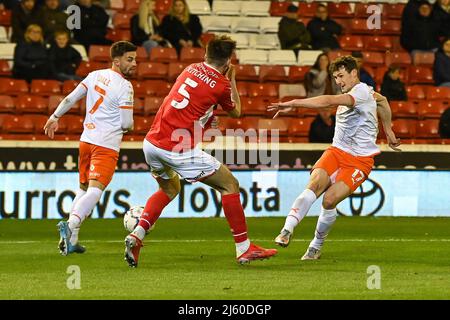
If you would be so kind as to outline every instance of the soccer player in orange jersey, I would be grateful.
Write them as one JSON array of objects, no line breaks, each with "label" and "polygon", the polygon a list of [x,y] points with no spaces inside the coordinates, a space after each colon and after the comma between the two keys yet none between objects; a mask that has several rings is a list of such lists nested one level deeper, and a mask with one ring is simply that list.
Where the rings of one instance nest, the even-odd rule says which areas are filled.
[{"label": "soccer player in orange jersey", "polygon": [[280,113],[288,112],[297,107],[314,108],[325,108],[337,105],[336,126],[332,146],[328,148],[314,166],[307,187],[295,200],[285,222],[280,234],[276,237],[275,241],[279,246],[286,247],[291,239],[294,229],[307,213],[318,197],[324,194],[321,212],[317,224],[314,238],[301,260],[314,260],[320,257],[323,243],[336,219],[336,205],[353,193],[367,178],[372,169],[374,162],[373,157],[380,152],[376,142],[378,131],[378,125],[377,112],[380,117],[390,147],[398,152],[400,143],[392,130],[390,107],[385,97],[377,93],[369,86],[359,80],[356,60],[350,56],[345,56],[334,61],[330,66],[330,72],[343,93],[339,95],[326,95],[305,99],[299,99],[281,103],[274,103],[268,107],[268,111],[277,111],[275,117]]},{"label": "soccer player in orange jersey", "polygon": [[133,86],[126,78],[132,75],[136,69],[136,46],[126,41],[119,41],[112,45],[110,51],[112,62],[112,68],[93,71],[66,97],[61,102],[55,111],[50,117],[44,127],[45,132],[52,140],[58,127],[58,120],[79,100],[86,96],[86,115],[84,123],[84,130],[80,138],[79,155],[79,189],[76,194],[68,221],[62,221],[58,223],[60,235],[59,249],[63,256],[74,252],[83,253],[86,249],[78,243],[78,234],[82,223],[94,209],[104,190],[110,182],[114,173],[118,157],[123,134],[133,128]]},{"label": "soccer player in orange jersey", "polygon": [[224,213],[230,227],[236,246],[236,258],[238,263],[246,263],[253,260],[269,258],[277,253],[277,249],[264,249],[250,242],[248,236],[244,212],[240,199],[239,183],[229,169],[212,156],[197,147],[195,131],[203,131],[213,118],[214,108],[218,105],[232,117],[239,117],[241,112],[240,100],[235,81],[235,71],[230,59],[236,47],[236,42],[224,36],[212,40],[207,44],[205,62],[190,64],[178,77],[169,94],[164,100],[144,141],[143,149],[146,160],[160,187],[148,200],[138,226],[126,238],[125,258],[130,266],[136,267],[142,242],[147,232],[153,227],[163,210],[180,192],[180,176],[187,181],[192,182],[200,181],[220,192]]}]

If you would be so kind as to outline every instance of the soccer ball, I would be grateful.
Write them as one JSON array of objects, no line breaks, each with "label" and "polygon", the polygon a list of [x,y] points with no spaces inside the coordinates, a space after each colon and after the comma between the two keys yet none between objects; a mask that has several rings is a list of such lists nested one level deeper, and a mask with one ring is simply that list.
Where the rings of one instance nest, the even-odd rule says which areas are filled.
[{"label": "soccer ball", "polygon": [[139,222],[141,216],[144,210],[144,207],[140,206],[133,206],[124,214],[124,218],[123,220],[124,226],[127,231],[131,233],[137,226]]}]

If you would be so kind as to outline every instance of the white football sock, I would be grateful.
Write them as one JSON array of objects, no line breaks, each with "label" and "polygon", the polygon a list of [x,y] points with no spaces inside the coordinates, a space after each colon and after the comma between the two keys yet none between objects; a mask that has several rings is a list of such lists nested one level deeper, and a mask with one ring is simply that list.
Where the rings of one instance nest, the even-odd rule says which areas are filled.
[{"label": "white football sock", "polygon": [[248,239],[242,242],[234,244],[236,245],[236,257],[238,257],[240,256],[248,250],[250,246],[250,240]]},{"label": "white football sock", "polygon": [[78,243],[78,237],[80,229],[81,228],[74,228],[72,229],[71,230],[71,235],[70,240],[69,240],[72,245],[74,245]]},{"label": "white football sock", "polygon": [[325,240],[335,221],[337,216],[337,212],[335,208],[330,210],[325,209],[322,207],[321,213],[318,220],[315,231],[315,237],[311,242],[309,246],[319,250],[321,249]]},{"label": "white football sock", "polygon": [[76,195],[72,203],[71,212],[70,216],[68,220],[69,224],[69,228],[71,229],[72,233],[70,240],[71,245],[72,244],[76,244],[78,242],[78,238],[79,228],[74,227],[79,223],[81,223],[80,219],[76,216],[73,216],[72,213],[76,204],[81,197],[86,194],[86,191],[80,188],[76,191]]},{"label": "white football sock", "polygon": [[291,209],[286,219],[283,229],[285,229],[292,233],[294,229],[298,224],[305,216],[308,212],[312,205],[316,200],[317,198],[314,192],[309,189],[305,189],[296,199],[292,205]]},{"label": "white football sock", "polygon": [[139,225],[133,230],[132,234],[134,235],[142,241],[144,238],[146,234],[146,230],[141,226]]},{"label": "white football sock", "polygon": [[89,215],[92,212],[100,198],[103,192],[101,189],[94,187],[89,187],[84,195],[80,197],[76,203],[70,216],[68,221],[70,230],[81,227],[81,224]]}]

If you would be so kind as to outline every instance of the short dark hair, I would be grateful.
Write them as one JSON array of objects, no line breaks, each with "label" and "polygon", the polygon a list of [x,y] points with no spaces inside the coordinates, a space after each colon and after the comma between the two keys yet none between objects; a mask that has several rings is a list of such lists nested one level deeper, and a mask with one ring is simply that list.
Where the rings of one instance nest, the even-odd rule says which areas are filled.
[{"label": "short dark hair", "polygon": [[111,59],[115,59],[114,58],[123,56],[125,53],[129,52],[133,52],[137,50],[137,47],[132,43],[128,41],[119,41],[114,43],[113,43],[111,47],[110,52]]},{"label": "short dark hair", "polygon": [[348,73],[349,73],[353,70],[357,70],[358,71],[357,63],[354,57],[353,57],[349,55],[341,57],[340,57],[333,61],[330,65],[329,70],[330,74],[332,74],[337,71],[339,71],[343,66]]},{"label": "short dark hair", "polygon": [[231,57],[233,53],[236,48],[236,41],[232,40],[229,36],[224,35],[217,37],[213,38],[207,45],[206,52],[208,61],[213,63],[218,66],[224,65]]}]

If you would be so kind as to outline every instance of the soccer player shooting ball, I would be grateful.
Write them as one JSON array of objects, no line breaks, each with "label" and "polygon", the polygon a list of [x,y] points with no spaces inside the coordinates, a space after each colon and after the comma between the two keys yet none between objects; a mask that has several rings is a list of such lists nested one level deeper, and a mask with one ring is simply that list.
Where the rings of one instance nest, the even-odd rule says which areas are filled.
[{"label": "soccer player shooting ball", "polygon": [[294,229],[302,220],[318,197],[324,194],[321,211],[315,231],[315,236],[301,260],[312,260],[319,259],[324,241],[336,219],[337,215],[336,206],[355,191],[367,178],[371,171],[374,164],[374,156],[381,152],[376,144],[378,129],[377,112],[380,117],[389,145],[393,150],[398,151],[399,141],[392,130],[390,105],[385,97],[373,91],[372,87],[360,82],[356,60],[350,56],[346,56],[333,61],[330,66],[330,72],[343,93],[339,95],[325,95],[304,99],[298,99],[281,103],[273,103],[268,107],[268,111],[277,111],[274,117],[300,107],[307,108],[325,108],[337,106],[335,133],[332,146],[327,149],[313,167],[307,187],[295,200],[280,233],[275,240],[276,245],[287,247],[293,234]]}]

